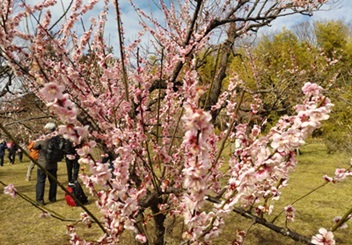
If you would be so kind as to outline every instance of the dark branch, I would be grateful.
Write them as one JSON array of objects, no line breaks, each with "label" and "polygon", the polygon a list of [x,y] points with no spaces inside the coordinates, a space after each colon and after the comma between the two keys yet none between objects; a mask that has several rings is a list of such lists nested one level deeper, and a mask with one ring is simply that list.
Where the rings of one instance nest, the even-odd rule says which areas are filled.
[{"label": "dark branch", "polygon": [[[253,222],[264,226],[284,236],[286,236],[296,241],[306,244],[313,244],[310,239],[296,232],[292,231],[289,229],[272,224],[274,223],[269,222],[265,219],[252,214],[240,208],[234,207],[233,212],[237,213],[246,218],[249,219],[253,220]],[[222,202],[218,199],[213,197],[208,196],[207,199],[210,202],[218,204]]]}]

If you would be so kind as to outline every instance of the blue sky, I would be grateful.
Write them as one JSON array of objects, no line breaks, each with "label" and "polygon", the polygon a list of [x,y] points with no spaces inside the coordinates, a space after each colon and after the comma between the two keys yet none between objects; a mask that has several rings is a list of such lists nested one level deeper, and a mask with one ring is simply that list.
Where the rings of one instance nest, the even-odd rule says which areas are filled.
[{"label": "blue sky", "polygon": [[308,21],[331,20],[342,20],[347,23],[352,22],[352,0],[340,0],[336,3],[329,3],[324,6],[321,11],[315,12],[312,17],[300,15],[287,16],[276,20],[272,23],[272,27],[268,29],[274,31],[279,30],[284,27],[288,29],[301,22]]},{"label": "blue sky", "polygon": [[[329,2],[339,2],[336,4],[328,4],[324,6],[322,11],[317,12],[311,17],[300,15],[294,15],[281,18],[274,21],[271,27],[269,27],[262,29],[261,33],[278,31],[285,27],[289,29],[295,25],[305,21],[330,20],[341,20],[352,24],[352,0],[329,0]],[[123,23],[125,28],[125,39],[127,43],[132,41],[135,39],[140,27],[138,22],[139,18],[133,9],[130,7],[129,0],[120,0],[120,5],[122,12]],[[116,23],[114,10],[111,6],[110,11],[112,11],[111,15],[106,27],[106,32],[111,34],[106,36],[110,38],[110,45],[117,47],[118,41],[116,33]],[[148,2],[154,2],[151,0],[135,0],[139,6],[149,12],[152,8],[154,17],[158,17],[162,20],[163,18],[157,8],[150,6]],[[59,0],[57,6],[51,9],[53,19],[57,19],[63,12],[61,5],[61,1],[62,1],[65,6],[68,6],[70,0]],[[100,0],[96,9],[91,10],[91,16],[96,16],[102,10],[104,1]],[[32,4],[42,2],[38,0],[26,0],[27,3]],[[78,27],[76,32],[81,32],[83,27]],[[90,23],[86,23],[86,29]],[[88,2],[88,0],[83,0],[84,2]],[[118,51],[116,47],[114,51]]]},{"label": "blue sky", "polygon": [[[300,15],[294,15],[280,18],[274,21],[270,28],[265,28],[261,31],[262,33],[267,31],[272,32],[280,30],[284,27],[289,29],[300,22],[307,21],[339,19],[348,22],[352,22],[352,0],[329,0],[329,2],[334,2],[338,1],[338,3],[332,4],[331,3],[324,6],[322,11],[316,12],[311,17]],[[119,1],[122,11],[122,18],[125,31],[125,40],[127,43],[133,41],[137,36],[137,34],[140,29],[139,22],[139,18],[130,4],[128,0],[121,0]],[[117,45],[116,24],[114,8],[111,5],[110,9],[111,13],[106,28],[106,33],[111,33],[105,36],[108,40],[108,45]],[[145,9],[149,14],[152,9],[154,17],[160,17],[158,18],[163,21],[163,17],[156,7],[149,5],[154,1],[148,0],[135,0],[138,7]],[[62,9],[60,0],[58,0],[58,3],[56,7],[52,9],[53,18],[58,18],[63,11]],[[104,1],[101,0],[95,9],[91,11],[91,16],[96,16],[102,10]],[[38,0],[27,0],[27,3],[38,3]],[[66,7],[70,1],[68,0],[61,0]],[[87,17],[85,22],[86,28],[90,25]],[[78,27],[76,32],[81,32],[83,27]],[[84,2],[88,2],[88,0],[83,0]],[[159,2],[157,0],[153,2]]]},{"label": "blue sky", "polygon": [[[297,14],[280,18],[274,21],[271,26],[262,30],[262,32],[266,32],[266,30],[273,32],[281,30],[284,27],[289,29],[298,24],[302,22],[308,21],[329,20],[342,20],[346,22],[346,23],[351,22],[352,25],[352,0],[329,0],[327,4],[325,4],[321,10],[317,12],[314,12],[313,16],[309,17],[309,16]],[[134,11],[126,5],[125,11],[127,11],[123,13],[123,20],[126,27],[126,41],[134,39],[136,33],[138,28],[138,18]],[[159,15],[161,19],[163,18],[157,10],[153,12],[154,17]],[[137,4],[140,5],[140,2],[150,2],[147,0],[136,0]],[[148,8],[148,5],[144,4],[144,7]],[[127,0],[122,0],[122,2],[127,2]]]}]

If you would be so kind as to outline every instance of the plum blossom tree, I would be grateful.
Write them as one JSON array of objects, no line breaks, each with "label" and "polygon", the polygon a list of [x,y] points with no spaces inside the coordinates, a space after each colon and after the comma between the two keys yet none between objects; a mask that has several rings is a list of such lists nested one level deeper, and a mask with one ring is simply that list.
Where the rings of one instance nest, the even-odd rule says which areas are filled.
[{"label": "plum blossom tree", "polygon": [[[252,120],[262,108],[262,102],[235,73],[227,74],[225,69],[234,40],[271,23],[274,19],[291,14],[310,14],[321,7],[326,1],[319,0],[299,1],[261,1],[257,0],[219,1],[160,1],[158,5],[165,18],[162,22],[148,15],[134,3],[130,2],[140,16],[142,29],[135,41],[127,45],[122,37],[124,32],[119,1],[72,0],[62,16],[57,20],[52,18],[51,7],[57,4],[55,0],[48,0],[32,5],[24,1],[17,3],[12,0],[1,0],[0,37],[0,52],[14,72],[49,108],[61,123],[57,133],[81,146],[77,151],[80,156],[80,163],[86,168],[79,177],[95,198],[100,211],[99,218],[103,236],[95,242],[102,244],[114,244],[119,242],[124,231],[132,231],[139,243],[164,244],[167,238],[167,223],[174,218],[182,218],[182,244],[207,244],[220,235],[226,217],[236,212],[295,240],[310,244],[323,241],[333,241],[333,233],[324,229],[311,239],[265,220],[271,213],[283,187],[289,183],[289,176],[296,166],[296,151],[322,122],[328,118],[332,105],[319,85],[307,82],[302,89],[302,102],[295,106],[295,114],[283,116],[266,134],[260,132],[266,118],[259,123]],[[222,58],[212,86],[199,86],[197,59],[204,48],[213,43],[219,32],[226,29],[228,36],[218,38],[223,44]],[[111,7],[116,10],[119,44],[119,55],[115,57],[103,37]],[[101,145],[114,154],[113,169],[94,157],[94,149]],[[213,119],[221,109],[226,114],[227,128],[218,134],[214,129]],[[153,38],[153,58],[141,52],[142,38],[148,32]],[[90,25],[82,33],[75,31],[84,16],[89,16],[98,6],[102,10],[98,17],[90,18]],[[77,235],[73,226],[68,226],[72,244],[90,244]],[[238,121],[239,106],[248,106],[247,122]],[[92,219],[97,220],[91,213],[82,213],[81,220],[91,226]],[[36,25],[33,31],[23,29],[26,18],[32,19]],[[294,207],[288,206],[285,211],[287,221],[294,221]],[[232,243],[241,244],[247,234],[242,230]],[[235,144],[235,151],[225,155],[227,143]],[[208,94],[213,96],[207,105],[200,103],[201,98]],[[14,186],[8,186],[5,191],[13,196],[16,191]],[[230,80],[228,87],[221,85],[225,74]],[[350,169],[339,172],[344,178],[351,175]],[[348,215],[340,219],[339,226],[349,219]],[[151,223],[153,227],[154,235],[148,229]]]}]

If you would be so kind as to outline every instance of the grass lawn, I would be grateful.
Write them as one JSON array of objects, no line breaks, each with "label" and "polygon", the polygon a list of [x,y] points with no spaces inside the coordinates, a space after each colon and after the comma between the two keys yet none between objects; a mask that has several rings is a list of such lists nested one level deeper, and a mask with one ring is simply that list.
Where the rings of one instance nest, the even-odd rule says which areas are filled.
[{"label": "grass lawn", "polygon": [[[69,222],[59,221],[53,218],[39,218],[41,211],[19,197],[13,198],[3,193],[3,187],[1,184],[0,201],[0,245],[13,244],[28,244],[35,245],[48,244],[57,245],[68,244],[69,238],[66,234],[66,225],[74,222]],[[6,184],[12,183],[19,192],[35,200],[36,170],[37,167],[34,168],[31,181],[25,181],[26,173],[29,162],[26,158],[21,164],[16,158],[16,163],[12,165],[5,161],[5,166],[0,168],[0,180]],[[44,207],[50,210],[53,210],[65,218],[71,220],[77,220],[80,213],[84,211],[78,207],[69,207],[64,198],[64,191],[58,187],[57,203],[48,203],[48,192],[49,184],[47,179],[44,200],[47,204]],[[58,180],[67,187],[66,167],[64,161],[59,164]],[[93,229],[83,229],[79,230],[79,234],[83,234],[89,238],[100,237],[102,233],[93,226]],[[89,196],[89,204],[85,206],[93,210],[97,213],[94,202]],[[81,224],[79,227],[83,227]]]},{"label": "grass lawn", "polygon": [[[284,207],[292,203],[302,196],[324,183],[322,176],[326,175],[333,176],[336,168],[349,168],[350,157],[342,154],[327,154],[325,145],[319,141],[315,141],[308,144],[303,147],[296,170],[291,176],[289,184],[286,188],[281,190],[282,196],[275,204],[274,210],[272,215],[264,218],[271,220],[282,211]],[[352,179],[350,178],[340,183],[327,185],[301,200],[297,202],[293,205],[296,210],[295,223],[288,223],[288,228],[308,237],[315,235],[320,227],[328,229],[334,225],[332,221],[334,217],[344,215],[352,206]],[[224,237],[234,237],[234,234],[237,229],[249,230],[245,243],[249,245],[256,244],[264,245],[283,244],[287,245],[294,244],[301,244],[267,229],[259,225],[251,226],[251,221],[234,214],[234,215],[226,221],[233,224],[232,228],[224,230]],[[352,245],[352,223],[350,220],[348,229],[340,229],[334,233],[337,244]],[[274,224],[284,227],[285,220],[284,215],[281,215]],[[230,240],[221,239],[215,244],[229,244]]]},{"label": "grass lawn", "polygon": [[[37,209],[27,202],[18,197],[14,199],[2,193],[4,187],[0,184],[0,245],[21,245],[40,245],[44,244],[57,245],[68,244],[69,239],[66,233],[66,225],[73,222],[61,221],[51,218],[39,218],[41,211]],[[295,222],[288,225],[290,229],[310,237],[316,233],[320,227],[330,228],[333,224],[332,219],[336,216],[342,216],[352,205],[352,179],[350,178],[341,183],[327,185],[293,205],[297,209]],[[284,207],[323,183],[322,176],[326,174],[332,177],[336,168],[347,168],[349,164],[349,157],[339,154],[327,154],[324,145],[317,141],[305,146],[302,150],[297,170],[292,174],[289,185],[283,192],[282,198],[276,202],[273,214],[266,218],[269,220],[276,216]],[[232,214],[226,221],[228,225],[219,238],[213,244],[230,244],[235,237],[237,229],[249,230],[245,244],[271,244],[298,244],[290,239],[277,234],[259,225],[251,225],[251,221],[243,218],[236,214]],[[25,158],[23,163],[16,162],[13,166],[6,162],[4,167],[0,167],[0,180],[6,184],[13,183],[18,191],[35,200],[36,167],[33,172],[32,181],[26,182],[25,177],[29,161]],[[44,205],[49,209],[54,211],[67,219],[78,219],[80,214],[83,210],[77,207],[68,207],[64,199],[64,192],[58,188],[57,202]],[[349,228],[334,232],[337,244],[352,245],[352,222],[349,223]],[[96,239],[103,234],[95,224],[90,230],[79,224],[77,233],[88,239]],[[66,186],[67,182],[65,162],[59,164],[58,180]],[[93,198],[89,196],[89,203],[85,206],[99,217],[99,212],[96,207]],[[133,244],[132,235],[126,235],[125,239],[120,244]],[[284,226],[284,217],[280,216],[275,223],[280,226]],[[48,181],[46,185],[45,199],[47,199],[48,191]],[[168,244],[179,244],[169,240]]]}]

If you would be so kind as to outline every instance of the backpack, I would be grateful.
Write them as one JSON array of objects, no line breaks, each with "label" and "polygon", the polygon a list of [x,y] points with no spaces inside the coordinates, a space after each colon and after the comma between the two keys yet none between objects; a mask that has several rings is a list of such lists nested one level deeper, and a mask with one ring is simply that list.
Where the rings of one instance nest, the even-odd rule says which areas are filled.
[{"label": "backpack", "polygon": [[[65,193],[65,197],[66,203],[70,206],[76,206],[75,200],[69,195],[70,194]],[[73,195],[74,195],[73,191],[73,187],[69,185],[66,189],[67,191]]]},{"label": "backpack", "polygon": [[64,146],[64,142],[62,138],[58,135],[49,139],[48,142],[47,149],[45,154],[45,158],[47,162],[61,162],[64,157],[64,152],[63,148]]},{"label": "backpack", "polygon": [[[65,189],[78,199],[79,202],[81,202],[81,204],[86,204],[88,203],[88,199],[83,190],[79,182],[77,181],[73,182],[75,183],[70,183],[68,187]],[[77,206],[77,204],[75,200],[71,196],[66,193],[65,192],[65,197],[66,203],[70,206]]]},{"label": "backpack", "polygon": [[33,149],[34,145],[34,141],[33,141],[29,143],[28,148],[30,152],[29,154],[31,158],[35,159],[33,160],[38,160],[39,154],[39,150]]}]

